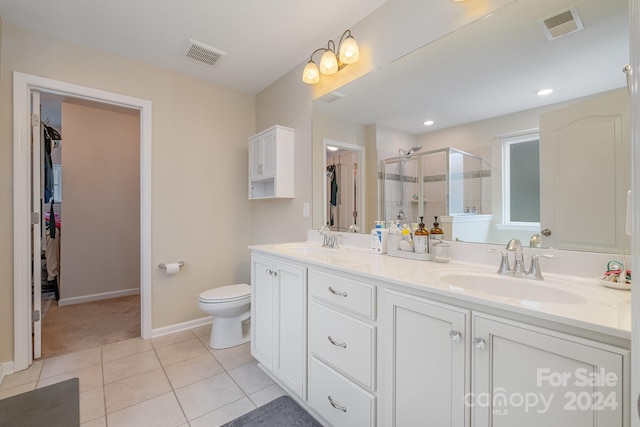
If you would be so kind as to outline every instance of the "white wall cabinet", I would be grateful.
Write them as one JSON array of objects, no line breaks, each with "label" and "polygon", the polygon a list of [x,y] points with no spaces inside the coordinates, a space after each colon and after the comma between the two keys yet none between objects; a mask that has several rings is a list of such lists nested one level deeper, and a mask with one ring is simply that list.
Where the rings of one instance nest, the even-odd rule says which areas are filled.
[{"label": "white wall cabinet", "polygon": [[306,269],[297,265],[262,256],[252,255],[252,353],[255,358],[290,390],[302,399],[306,399],[307,364],[306,357],[307,310]]},{"label": "white wall cabinet", "polygon": [[628,351],[622,349],[527,325],[484,315],[473,315],[473,360],[472,373],[474,388],[467,400],[472,409],[472,426],[477,427],[535,427],[596,426],[619,427],[629,425],[628,411],[622,411],[627,404],[624,400],[629,393],[629,381]]},{"label": "white wall cabinet", "polygon": [[464,395],[469,389],[468,365],[469,361],[468,333],[470,318],[470,311],[392,291],[386,291],[384,299],[384,375],[385,379],[384,400],[385,426],[468,426],[469,408],[464,405]]},{"label": "white wall cabinet", "polygon": [[294,198],[294,129],[278,126],[274,126],[249,138],[249,199],[280,198]]}]

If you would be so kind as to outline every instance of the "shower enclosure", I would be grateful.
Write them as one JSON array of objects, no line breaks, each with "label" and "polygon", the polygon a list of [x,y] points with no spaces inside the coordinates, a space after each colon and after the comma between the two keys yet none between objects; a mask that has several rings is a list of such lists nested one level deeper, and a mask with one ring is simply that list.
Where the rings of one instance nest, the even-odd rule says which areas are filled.
[{"label": "shower enclosure", "polygon": [[487,163],[480,157],[451,147],[420,153],[415,153],[409,157],[405,155],[383,160],[381,164],[381,186],[382,216],[385,221],[401,220],[405,222],[417,222],[419,217],[423,216],[427,223],[435,216],[477,215],[490,211],[490,199],[483,194],[483,188],[490,189],[489,183],[484,181],[490,179],[490,171]]}]

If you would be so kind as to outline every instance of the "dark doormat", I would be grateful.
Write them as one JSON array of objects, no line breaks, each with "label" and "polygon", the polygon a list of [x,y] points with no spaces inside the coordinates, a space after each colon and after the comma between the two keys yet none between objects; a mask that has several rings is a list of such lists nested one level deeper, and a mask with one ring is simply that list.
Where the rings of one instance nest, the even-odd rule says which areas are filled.
[{"label": "dark doormat", "polygon": [[283,427],[321,427],[321,425],[309,414],[293,400],[288,396],[282,396],[230,422],[223,425],[222,427],[270,427],[274,426]]},{"label": "dark doormat", "polygon": [[76,427],[80,426],[79,417],[79,382],[78,377],[4,399],[0,400],[0,427],[14,426],[25,427]]}]

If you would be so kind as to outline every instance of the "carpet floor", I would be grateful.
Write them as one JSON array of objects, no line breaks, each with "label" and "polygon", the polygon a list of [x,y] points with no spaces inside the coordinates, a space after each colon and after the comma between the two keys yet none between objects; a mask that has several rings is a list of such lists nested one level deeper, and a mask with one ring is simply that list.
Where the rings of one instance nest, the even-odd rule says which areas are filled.
[{"label": "carpet floor", "polygon": [[275,426],[290,427],[322,427],[318,422],[292,399],[288,396],[282,396],[230,422],[223,425],[222,427],[271,427]]},{"label": "carpet floor", "polygon": [[128,296],[73,305],[59,306],[55,301],[50,305],[42,324],[42,357],[46,358],[88,349],[141,336],[140,325],[140,295]]}]

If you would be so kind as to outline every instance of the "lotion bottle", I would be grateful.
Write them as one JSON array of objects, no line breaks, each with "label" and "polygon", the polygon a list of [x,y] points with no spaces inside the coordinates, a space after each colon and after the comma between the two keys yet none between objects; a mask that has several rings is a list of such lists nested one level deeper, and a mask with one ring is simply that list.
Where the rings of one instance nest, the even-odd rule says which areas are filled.
[{"label": "lotion bottle", "polygon": [[433,244],[439,242],[444,239],[444,232],[439,226],[438,218],[436,215],[434,218],[433,228],[430,230],[429,239],[429,252],[433,254]]},{"label": "lotion bottle", "polygon": [[418,229],[414,232],[414,244],[415,252],[424,254],[429,252],[429,233],[426,229],[423,221],[423,217],[420,217],[420,221]]}]

